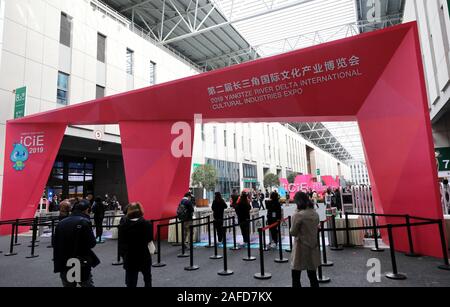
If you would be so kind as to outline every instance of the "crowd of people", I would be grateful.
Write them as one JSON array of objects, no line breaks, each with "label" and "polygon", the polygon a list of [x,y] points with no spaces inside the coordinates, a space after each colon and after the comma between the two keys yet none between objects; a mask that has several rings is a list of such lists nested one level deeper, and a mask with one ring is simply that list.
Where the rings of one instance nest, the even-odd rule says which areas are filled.
[{"label": "crowd of people", "polygon": [[[101,222],[106,208],[105,201],[100,198],[89,195],[84,199],[78,199],[66,200],[59,203],[60,221],[56,227],[53,239],[54,255],[54,272],[59,274],[64,287],[94,287],[92,269],[99,264],[100,260],[92,250],[97,244],[103,242]],[[149,245],[153,240],[153,225],[148,221],[144,219],[144,209],[140,203],[131,203],[123,209],[125,215],[121,220],[118,229],[118,239],[119,253],[122,259],[125,272],[125,283],[127,287],[136,287],[139,273],[143,275],[145,287],[152,287],[152,278],[151,267],[152,261]],[[319,217],[315,210],[314,194],[299,192],[293,197],[298,209],[292,218],[292,225],[290,232],[294,238],[294,247],[291,259],[292,279],[293,287],[301,287],[300,279],[302,271],[306,270],[312,286],[318,287],[316,271],[320,262],[319,246],[317,240]],[[230,207],[235,210],[243,239],[243,245],[250,244],[250,212],[252,208],[251,202],[254,198],[246,190],[239,194],[234,189],[230,199]],[[178,205],[177,214],[179,220],[183,222],[184,228],[182,242],[188,250],[190,240],[189,229],[193,222],[195,199],[190,192],[185,194]],[[212,204],[212,208],[216,233],[219,244],[224,244],[224,212],[229,206],[218,191]],[[281,221],[283,217],[282,205],[277,190],[269,194],[264,194],[263,202],[267,213],[267,224],[271,225]],[[76,258],[81,262],[81,272],[79,280],[70,279],[71,267],[67,265],[69,260]],[[269,246],[275,248],[279,242],[278,227],[271,227],[270,232],[271,241]],[[92,229],[90,213],[94,213],[95,235]],[[331,189],[326,193],[331,195]]]}]

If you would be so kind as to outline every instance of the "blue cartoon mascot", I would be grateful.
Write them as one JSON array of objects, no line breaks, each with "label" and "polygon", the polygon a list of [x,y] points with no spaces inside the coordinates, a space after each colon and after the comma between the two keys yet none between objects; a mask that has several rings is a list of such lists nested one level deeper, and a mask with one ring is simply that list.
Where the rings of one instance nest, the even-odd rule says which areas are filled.
[{"label": "blue cartoon mascot", "polygon": [[17,171],[21,171],[25,168],[25,164],[24,162],[28,160],[29,156],[29,154],[27,148],[21,144],[14,144],[14,148],[10,156],[10,160],[14,163],[13,168]]}]

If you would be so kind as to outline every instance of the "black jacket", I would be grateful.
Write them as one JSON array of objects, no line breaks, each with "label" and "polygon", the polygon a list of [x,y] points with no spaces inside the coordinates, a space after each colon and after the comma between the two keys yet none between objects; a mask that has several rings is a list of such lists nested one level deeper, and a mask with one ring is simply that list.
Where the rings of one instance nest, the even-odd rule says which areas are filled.
[{"label": "black jacket", "polygon": [[151,223],[142,218],[136,220],[132,220],[125,218],[123,222],[119,227],[119,232],[118,237],[119,251],[124,261],[124,269],[129,270],[140,270],[151,265],[151,255],[148,248],[148,244],[153,240],[153,227]]},{"label": "black jacket", "polygon": [[238,216],[238,220],[241,222],[248,220],[250,220],[250,215],[251,207],[247,199],[243,200],[242,197],[241,197],[235,208],[236,214]]},{"label": "black jacket", "polygon": [[223,220],[224,216],[224,210],[227,209],[227,206],[224,200],[222,199],[218,200],[214,200],[212,206],[212,208],[214,220]]},{"label": "black jacket", "polygon": [[267,214],[267,220],[270,221],[274,221],[281,220],[282,214],[282,210],[280,202],[278,200],[274,201],[272,200],[270,200],[266,202]]},{"label": "black jacket", "polygon": [[91,222],[89,216],[82,213],[73,213],[72,215],[59,222],[55,229],[55,233],[53,241],[54,273],[65,272],[70,268],[67,268],[67,261],[71,258],[77,258],[83,261],[87,260],[91,268],[97,266],[100,262],[96,255],[92,250],[96,244],[96,240],[91,228]]},{"label": "black jacket", "polygon": [[105,214],[106,209],[103,203],[104,202],[100,202],[94,201],[94,203],[92,207],[92,211],[94,214],[94,219],[103,219]]}]

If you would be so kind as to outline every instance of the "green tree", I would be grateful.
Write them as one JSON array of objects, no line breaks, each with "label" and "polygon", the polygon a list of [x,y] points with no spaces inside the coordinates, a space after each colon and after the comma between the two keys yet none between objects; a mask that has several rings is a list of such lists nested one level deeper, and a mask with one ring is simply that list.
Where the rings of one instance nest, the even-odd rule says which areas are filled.
[{"label": "green tree", "polygon": [[290,173],[287,178],[288,182],[291,184],[293,184],[294,183],[297,176],[297,174],[295,173]]},{"label": "green tree", "polygon": [[203,188],[207,190],[208,191],[212,191],[215,189],[217,181],[217,172],[214,166],[206,164],[204,165],[198,166],[194,171],[192,175],[192,182],[193,186],[195,186]]},{"label": "green tree", "polygon": [[265,188],[269,188],[277,186],[280,184],[278,176],[272,173],[269,173],[265,175],[264,180],[264,186]]}]

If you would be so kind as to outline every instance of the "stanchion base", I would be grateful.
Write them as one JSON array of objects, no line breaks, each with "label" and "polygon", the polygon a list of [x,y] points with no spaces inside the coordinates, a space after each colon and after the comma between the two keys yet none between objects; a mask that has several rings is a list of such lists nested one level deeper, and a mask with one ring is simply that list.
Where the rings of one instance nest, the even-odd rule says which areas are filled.
[{"label": "stanchion base", "polygon": [[47,248],[54,248],[52,247],[54,246],[51,245],[47,246]]},{"label": "stanchion base", "polygon": [[252,256],[244,258],[241,260],[246,261],[255,261],[256,259],[256,257]]},{"label": "stanchion base", "polygon": [[405,253],[405,256],[409,257],[414,258],[422,257],[422,255],[414,253]]},{"label": "stanchion base", "polygon": [[385,275],[388,279],[397,280],[403,280],[407,279],[407,276],[404,274],[400,273],[394,274],[396,273],[388,273]]},{"label": "stanchion base", "polygon": [[322,278],[318,278],[318,282],[321,283],[330,283],[331,281],[332,280],[328,277],[326,277],[322,276]]},{"label": "stanchion base", "polygon": [[438,268],[442,270],[445,270],[450,271],[450,265],[440,265]]},{"label": "stanchion base", "polygon": [[271,279],[272,275],[270,273],[266,273],[263,275],[260,273],[256,273],[255,275],[254,273],[254,278],[260,280],[266,280]]},{"label": "stanchion base", "polygon": [[191,266],[189,266],[184,268],[184,270],[188,271],[192,271],[200,269],[199,268],[199,266],[195,265]]},{"label": "stanchion base", "polygon": [[113,262],[112,265],[114,266],[118,266],[123,265],[123,262],[119,262],[121,261],[117,262]]},{"label": "stanchion base", "polygon": [[10,256],[14,256],[18,254],[16,253],[7,253],[3,256],[9,257]]},{"label": "stanchion base", "polygon": [[157,268],[166,266],[166,264],[161,262],[162,263],[158,263],[152,264],[152,267],[156,267]]},{"label": "stanchion base", "polygon": [[385,250],[386,249],[378,248],[372,248],[371,251],[374,252],[384,252]]},{"label": "stanchion base", "polygon": [[240,250],[242,248],[238,247],[231,247],[233,248],[229,248],[229,250],[236,251]]},{"label": "stanchion base", "polygon": [[285,252],[290,253],[292,253],[292,250],[290,249],[286,249]]},{"label": "stanchion base", "polygon": [[283,259],[275,259],[274,262],[277,263],[286,263],[290,260],[286,258],[281,258]]},{"label": "stanchion base", "polygon": [[324,267],[330,267],[334,265],[334,263],[330,261],[325,262],[327,263],[322,263],[321,266]]},{"label": "stanchion base", "polygon": [[234,272],[230,270],[226,270],[222,271],[219,271],[217,274],[221,276],[228,276],[234,274]]},{"label": "stanchion base", "polygon": [[206,245],[205,248],[214,248],[214,245]]},{"label": "stanchion base", "polygon": [[220,255],[212,255],[214,256],[210,256],[209,258],[214,260],[221,259],[224,257]]},{"label": "stanchion base", "polygon": [[40,256],[38,255],[31,255],[26,257],[28,259],[36,258]]},{"label": "stanchion base", "polygon": [[262,249],[264,250],[263,251],[267,252],[270,251],[271,251],[271,249],[267,247]]},{"label": "stanchion base", "polygon": [[176,256],[179,258],[185,258],[189,257],[189,254],[180,254]]},{"label": "stanchion base", "polygon": [[342,246],[334,247],[333,246],[329,248],[331,251],[342,251],[343,249],[343,247]]},{"label": "stanchion base", "polygon": [[175,247],[181,246],[181,243],[173,243],[172,246]]},{"label": "stanchion base", "polygon": [[13,244],[13,246],[20,246],[22,244],[20,243],[17,243]]},{"label": "stanchion base", "polygon": [[341,247],[348,248],[353,248],[356,246],[352,244],[345,244]]}]

